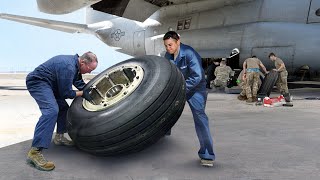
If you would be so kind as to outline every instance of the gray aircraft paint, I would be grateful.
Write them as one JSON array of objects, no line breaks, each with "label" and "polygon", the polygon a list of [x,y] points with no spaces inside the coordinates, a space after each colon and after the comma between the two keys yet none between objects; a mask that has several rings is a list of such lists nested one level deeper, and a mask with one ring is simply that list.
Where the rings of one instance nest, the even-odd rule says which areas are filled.
[{"label": "gray aircraft paint", "polygon": [[[319,14],[320,0],[243,0],[239,1],[233,0],[174,0],[174,5],[164,6],[155,11],[146,21],[142,22],[135,21],[130,19],[140,19],[150,12],[143,9],[147,7],[136,7],[146,1],[143,0],[132,0],[125,11],[123,17],[133,17],[129,19],[95,11],[89,7],[87,9],[87,25],[77,24],[64,24],[61,22],[58,27],[50,25],[56,23],[49,20],[34,20],[37,23],[20,20],[24,17],[7,18],[7,15],[0,14],[0,17],[8,19],[40,26],[67,32],[79,32],[95,34],[101,40],[110,46],[115,47],[118,51],[135,56],[146,54],[162,55],[165,51],[162,39],[163,35],[169,30],[176,30],[181,36],[182,42],[190,45],[196,49],[203,57],[224,57],[228,56],[231,50],[236,47],[240,49],[240,64],[245,58],[255,55],[259,58],[268,66],[273,66],[267,55],[271,52],[277,53],[278,57],[283,59],[287,67],[290,72],[303,65],[308,65],[315,69],[320,70],[319,57],[317,53],[320,43],[320,18]],[[65,5],[66,9],[61,6],[54,6],[53,10],[59,13],[70,11],[73,9],[88,6],[85,4],[93,4],[93,1],[84,1],[82,5],[71,0],[67,0]],[[42,6],[38,8],[43,11],[53,5],[43,0],[37,0]],[[39,25],[38,21],[43,22]]]},{"label": "gray aircraft paint", "polygon": [[[287,67],[288,71],[292,72],[298,67],[306,64],[315,69],[320,69],[320,63],[316,60],[320,58],[316,53],[320,44],[320,39],[318,35],[320,32],[320,17],[315,14],[316,10],[320,8],[320,1],[284,0],[257,0],[255,1],[250,1],[230,6],[223,6],[216,9],[204,10],[202,9],[208,9],[208,1],[201,1],[196,4],[191,2],[188,6],[184,4],[175,6],[162,8],[150,17],[148,21],[157,22],[153,25],[149,25],[148,22],[140,23],[122,18],[111,20],[114,24],[114,28],[108,29],[109,33],[122,26],[122,30],[127,32],[126,37],[119,41],[115,41],[107,36],[100,36],[103,41],[112,46],[121,48],[120,52],[127,53],[132,55],[151,54],[162,55],[165,50],[163,46],[162,35],[169,30],[175,30],[180,34],[183,42],[190,45],[200,52],[203,57],[224,57],[228,56],[231,50],[236,47],[240,49],[240,64],[246,58],[250,56],[255,55],[261,59],[269,67],[273,65],[268,58],[268,53],[273,52],[283,59]],[[190,27],[187,29],[177,30],[178,21],[191,20]],[[135,32],[140,32],[140,38],[135,37]],[[143,46],[141,40],[145,34],[145,43]],[[196,12],[192,12],[193,6],[197,6]],[[123,21],[129,21],[124,24]],[[138,43],[134,41],[141,41]]]}]

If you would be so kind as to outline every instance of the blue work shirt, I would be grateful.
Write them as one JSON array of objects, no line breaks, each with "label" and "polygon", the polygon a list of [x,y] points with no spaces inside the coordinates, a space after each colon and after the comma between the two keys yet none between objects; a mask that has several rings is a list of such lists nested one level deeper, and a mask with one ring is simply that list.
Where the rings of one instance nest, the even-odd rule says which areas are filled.
[{"label": "blue work shirt", "polygon": [[202,91],[206,91],[206,84],[205,75],[204,71],[202,67],[202,61],[200,55],[191,47],[187,45],[180,43],[180,48],[179,53],[176,59],[174,61],[174,55],[167,52],[166,51],[165,58],[169,60],[170,60],[179,68],[183,75],[185,79],[186,83],[186,92],[187,96],[193,94],[193,92]]},{"label": "blue work shirt", "polygon": [[81,90],[85,87],[85,82],[83,81],[82,76],[79,70],[79,64],[78,60],[79,56],[77,55],[60,55],[53,57],[47,61],[40,65],[33,71],[29,73],[27,77],[27,81],[34,80],[38,80],[47,82],[51,87],[56,98],[61,98],[65,99],[70,98],[75,98],[76,92],[71,88],[73,84],[77,89]]}]

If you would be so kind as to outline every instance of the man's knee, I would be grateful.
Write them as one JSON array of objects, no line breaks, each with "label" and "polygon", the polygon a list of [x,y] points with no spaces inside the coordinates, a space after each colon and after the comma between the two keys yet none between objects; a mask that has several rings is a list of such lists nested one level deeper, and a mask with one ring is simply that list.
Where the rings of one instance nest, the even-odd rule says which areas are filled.
[{"label": "man's knee", "polygon": [[220,80],[216,79],[214,81],[214,86],[221,86]]},{"label": "man's knee", "polygon": [[58,116],[59,111],[59,107],[56,105],[54,105],[45,109],[42,109],[42,114],[45,116],[47,116],[55,118]]}]

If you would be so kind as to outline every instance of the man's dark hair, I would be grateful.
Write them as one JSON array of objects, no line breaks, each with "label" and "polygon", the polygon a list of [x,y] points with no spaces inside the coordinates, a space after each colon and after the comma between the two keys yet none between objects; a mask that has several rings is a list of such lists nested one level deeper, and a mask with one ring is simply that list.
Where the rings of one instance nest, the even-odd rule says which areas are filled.
[{"label": "man's dark hair", "polygon": [[166,40],[171,38],[177,40],[181,39],[180,38],[178,34],[174,31],[170,31],[168,32],[164,35],[163,40]]},{"label": "man's dark hair", "polygon": [[272,56],[277,56],[272,52],[271,52],[268,57],[270,58]]}]

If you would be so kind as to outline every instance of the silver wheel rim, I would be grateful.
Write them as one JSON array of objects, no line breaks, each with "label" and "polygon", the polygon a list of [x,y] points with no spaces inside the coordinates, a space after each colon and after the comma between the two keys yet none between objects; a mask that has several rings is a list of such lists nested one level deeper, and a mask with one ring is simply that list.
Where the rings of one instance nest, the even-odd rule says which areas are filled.
[{"label": "silver wheel rim", "polygon": [[115,67],[111,69],[104,75],[97,80],[90,86],[90,90],[89,94],[93,99],[93,103],[83,99],[83,106],[86,110],[91,111],[100,111],[108,108],[118,103],[134,92],[136,88],[140,85],[141,81],[143,80],[144,72],[141,66],[133,64],[126,64],[126,65]]}]

